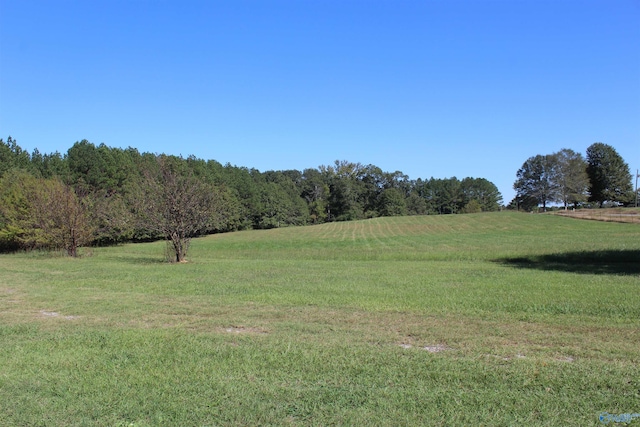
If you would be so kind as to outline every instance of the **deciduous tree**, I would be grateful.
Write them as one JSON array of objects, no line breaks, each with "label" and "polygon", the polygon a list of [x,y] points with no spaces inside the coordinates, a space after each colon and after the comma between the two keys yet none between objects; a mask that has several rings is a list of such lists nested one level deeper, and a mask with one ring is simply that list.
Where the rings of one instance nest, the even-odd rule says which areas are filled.
[{"label": "deciduous tree", "polygon": [[379,200],[379,212],[381,216],[398,216],[407,215],[407,205],[405,196],[401,190],[397,188],[387,188],[381,192]]},{"label": "deciduous tree", "polygon": [[566,211],[568,204],[574,204],[574,206],[587,200],[587,193],[589,180],[586,171],[586,163],[582,155],[570,149],[563,149],[553,155],[557,158],[557,168],[556,179],[557,183],[559,200],[562,201]]},{"label": "deciduous tree", "polygon": [[627,164],[612,146],[600,142],[596,142],[587,148],[587,174],[589,178],[589,201],[596,202],[602,207],[605,202],[612,202],[625,204],[633,201],[633,190],[630,171]]},{"label": "deciduous tree", "polygon": [[557,158],[553,155],[536,155],[527,159],[517,173],[517,179],[514,184],[514,188],[517,192],[516,199],[521,200],[535,200],[538,205],[542,205],[543,210],[546,210],[547,202],[553,202],[558,199],[557,170]]},{"label": "deciduous tree", "polygon": [[38,227],[42,230],[47,246],[57,249],[64,249],[69,256],[74,257],[78,256],[78,248],[91,242],[95,232],[95,228],[91,220],[90,213],[89,198],[79,198],[73,188],[65,184],[57,178],[42,181],[42,187],[36,194],[34,201],[34,209]]},{"label": "deciduous tree", "polygon": [[156,170],[148,170],[141,186],[140,195],[136,209],[144,226],[159,233],[164,236],[168,243],[172,259],[177,262],[184,262],[188,251],[191,238],[202,234],[214,228],[224,209],[218,188],[194,177],[192,172],[186,168],[182,159],[170,156],[159,156],[157,160],[158,164]]},{"label": "deciduous tree", "polygon": [[0,182],[0,244],[8,249],[32,249],[36,248],[63,249],[72,257],[78,256],[78,248],[91,242],[93,238],[95,229],[91,220],[88,199],[80,199],[71,187],[65,184],[58,178],[43,179],[35,177],[21,170],[11,170]]}]

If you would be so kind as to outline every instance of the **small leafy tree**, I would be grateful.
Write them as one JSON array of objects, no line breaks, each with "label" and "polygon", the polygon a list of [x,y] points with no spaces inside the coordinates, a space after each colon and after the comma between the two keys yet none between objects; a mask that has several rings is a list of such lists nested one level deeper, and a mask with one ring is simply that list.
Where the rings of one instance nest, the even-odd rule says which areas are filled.
[{"label": "small leafy tree", "polygon": [[94,228],[89,213],[88,199],[78,197],[72,188],[56,178],[46,179],[36,178],[26,172],[19,170],[11,170],[0,181],[0,245],[8,249],[33,249],[37,248],[56,249],[64,249],[69,256],[77,256],[79,247],[90,243],[94,235]]},{"label": "small leafy tree", "polygon": [[482,212],[482,207],[480,203],[475,199],[471,199],[465,206],[462,210],[461,213],[478,213]]},{"label": "small leafy tree", "polygon": [[94,236],[95,230],[90,215],[90,204],[88,198],[80,198],[70,186],[66,185],[56,178],[44,180],[42,188],[36,193],[34,201],[34,208],[37,225],[42,231],[47,247],[65,250],[70,257],[78,257],[78,248],[91,242]]},{"label": "small leafy tree", "polygon": [[141,184],[136,209],[143,227],[160,234],[167,240],[172,259],[176,262],[184,262],[188,251],[191,238],[205,233],[216,226],[217,217],[221,216],[223,207],[218,189],[195,177],[191,171],[185,167],[184,161],[180,158],[169,156],[158,156],[155,170],[147,170]]}]

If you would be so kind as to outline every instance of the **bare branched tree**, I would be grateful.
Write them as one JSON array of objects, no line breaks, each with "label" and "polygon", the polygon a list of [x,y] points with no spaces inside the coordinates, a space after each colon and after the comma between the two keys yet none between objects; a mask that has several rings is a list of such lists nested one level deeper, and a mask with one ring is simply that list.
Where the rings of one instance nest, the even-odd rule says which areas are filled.
[{"label": "bare branched tree", "polygon": [[143,227],[163,235],[168,242],[172,257],[175,262],[183,262],[189,248],[190,239],[206,232],[212,228],[220,212],[219,194],[216,188],[196,178],[178,159],[167,156],[158,156],[157,171],[147,171],[142,183],[137,211]]}]

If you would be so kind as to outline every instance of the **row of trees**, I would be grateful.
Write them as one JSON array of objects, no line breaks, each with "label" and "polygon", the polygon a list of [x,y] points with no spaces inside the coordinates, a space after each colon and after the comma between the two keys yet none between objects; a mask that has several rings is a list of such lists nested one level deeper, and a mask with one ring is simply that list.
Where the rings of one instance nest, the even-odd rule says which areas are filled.
[{"label": "row of trees", "polygon": [[533,156],[526,160],[517,173],[517,179],[514,184],[516,196],[509,206],[525,210],[531,210],[540,206],[545,211],[548,203],[562,203],[566,209],[570,205],[576,207],[589,203],[594,203],[601,207],[606,203],[617,205],[629,205],[634,204],[637,196],[633,191],[632,178],[627,164],[612,146],[598,142],[588,147],[585,159],[581,154],[569,149],[563,149],[553,154]]},{"label": "row of trees", "polygon": [[255,169],[221,164],[215,161],[138,152],[135,148],[124,149],[92,144],[85,140],[76,143],[63,155],[59,153],[43,154],[36,150],[28,154],[10,136],[6,142],[0,139],[0,249],[64,248],[70,256],[76,255],[78,246],[166,238],[176,261],[184,260],[190,237],[211,233],[256,228],[268,228],[387,216],[461,213],[499,210],[502,199],[494,183],[482,178],[412,179],[400,172],[384,172],[378,166],[343,161],[302,171],[294,170],[261,172]]}]

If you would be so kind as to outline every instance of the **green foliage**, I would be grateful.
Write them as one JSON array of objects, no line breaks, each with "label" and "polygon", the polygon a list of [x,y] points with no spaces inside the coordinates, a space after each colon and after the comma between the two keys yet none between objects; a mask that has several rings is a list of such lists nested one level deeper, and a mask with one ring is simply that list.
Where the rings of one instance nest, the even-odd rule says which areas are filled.
[{"label": "green foliage", "polygon": [[63,249],[71,256],[77,256],[77,248],[90,242],[93,238],[94,228],[89,215],[89,200],[82,200],[77,196],[72,188],[64,184],[58,178],[42,179],[21,170],[13,170],[6,173],[0,181],[0,247],[7,249],[34,249],[38,248]]},{"label": "green foliage", "polygon": [[35,195],[34,209],[38,228],[41,229],[46,240],[46,247],[65,250],[68,255],[74,257],[78,256],[78,248],[91,242],[94,236],[95,228],[90,216],[91,204],[89,198],[79,198],[74,189],[63,183],[57,178],[52,178],[39,183],[43,186]]},{"label": "green foliage", "polygon": [[228,186],[237,202],[237,219],[235,229],[239,230],[250,229],[254,226],[256,216],[255,212],[260,203],[260,189],[253,177],[259,172],[255,171],[248,170],[250,169],[233,166],[226,164],[223,170],[224,181]]},{"label": "green foliage", "polygon": [[[213,160],[206,161],[192,156],[185,158],[138,152],[135,148],[123,149],[94,144],[86,140],[76,142],[63,157],[60,153],[42,154],[36,149],[31,156],[9,138],[7,143],[0,144],[0,171],[7,171],[11,168],[24,170],[35,178],[48,180],[57,179],[71,187],[89,218],[92,240],[86,244],[106,245],[132,241],[146,241],[166,237],[167,233],[160,231],[155,220],[140,221],[140,201],[148,198],[148,178],[159,174],[159,160],[170,158],[174,168],[180,176],[189,176],[195,187],[214,188],[219,212],[204,226],[192,231],[195,235],[217,232],[251,229],[264,229],[386,216],[421,215],[432,213],[459,213],[474,199],[480,204],[482,211],[498,210],[501,197],[495,185],[485,179],[466,178],[461,181],[456,178],[412,181],[400,171],[384,172],[378,166],[342,161],[315,169],[260,172],[255,169],[221,164]],[[5,218],[0,218],[1,250],[40,247],[40,243],[27,243],[16,237],[38,227],[16,225],[9,217],[22,214],[9,211],[12,206],[19,210],[19,205],[9,204],[5,208]],[[155,191],[161,191],[162,186],[155,185]]]},{"label": "green foliage", "polygon": [[589,201],[596,202],[602,207],[605,202],[611,202],[623,204],[628,204],[634,202],[634,196],[631,181],[631,175],[627,164],[612,146],[598,142],[591,145],[587,150],[587,167],[586,171],[589,177],[590,184],[589,187]]},{"label": "green foliage", "polygon": [[517,172],[517,179],[514,186],[518,194],[510,204],[512,209],[532,210],[540,204],[545,210],[547,202],[562,202],[566,209],[571,203],[575,208],[587,201],[598,203],[602,207],[607,201],[617,205],[633,204],[634,196],[628,166],[611,145],[600,143],[593,143],[587,150],[587,162],[582,155],[566,148],[550,155],[537,155],[528,159]]},{"label": "green foliage", "polygon": [[137,232],[140,232],[140,227],[137,227],[134,215],[131,208],[133,204],[127,199],[134,197],[130,190],[124,195],[116,193],[112,194],[96,193],[89,197],[91,201],[91,211],[90,213],[95,225],[96,233],[93,243],[97,245],[103,245],[116,244],[134,240],[138,237]]},{"label": "green foliage", "polygon": [[68,150],[67,159],[71,181],[76,188],[84,192],[96,192],[109,194],[122,193],[128,181],[132,179],[135,173],[134,158],[139,154],[133,149],[125,150],[107,147],[104,143],[97,147],[85,139],[76,143]]},{"label": "green foliage", "polygon": [[30,167],[30,158],[29,153],[21,148],[13,138],[10,135],[5,143],[0,137],[0,177],[9,170],[14,169],[21,169],[28,170]]},{"label": "green foliage", "polygon": [[499,210],[502,202],[502,197],[495,184],[483,178],[465,178],[461,181],[461,185],[463,194],[463,202],[467,208],[474,200],[483,212],[490,212]]},{"label": "green foliage", "polygon": [[363,199],[363,193],[359,190],[363,182],[358,179],[363,169],[362,164],[345,161],[335,161],[334,165],[324,166],[319,169],[324,175],[329,185],[328,212],[328,219],[332,220],[345,221],[358,219],[364,217],[364,211],[362,203]]},{"label": "green foliage", "polygon": [[67,182],[69,176],[68,163],[58,151],[50,154],[41,154],[36,148],[31,156],[31,160],[32,168],[37,176],[44,178],[49,178],[58,177]]},{"label": "green foliage", "polygon": [[219,196],[220,191],[215,186],[195,177],[194,173],[181,158],[169,156],[160,156],[157,160],[157,166],[154,171],[148,170],[145,179],[141,182],[140,191],[135,206],[135,210],[142,226],[161,235],[169,242],[173,260],[177,262],[184,262],[191,238],[211,231],[219,221],[227,207],[222,204],[225,199]]},{"label": "green foliage", "polygon": [[310,222],[314,224],[325,222],[328,216],[328,196],[330,192],[328,184],[324,178],[323,174],[318,169],[305,169],[300,184],[302,198],[307,202],[310,217]]},{"label": "green foliage", "polygon": [[44,244],[44,238],[41,231],[38,227],[33,204],[36,193],[41,190],[40,181],[24,170],[14,169],[5,172],[0,181],[0,247],[6,250],[27,249],[34,249]]},{"label": "green foliage", "polygon": [[381,216],[402,216],[407,215],[407,203],[404,194],[398,188],[389,188],[382,191],[380,195],[379,207],[378,211]]},{"label": "green foliage", "polygon": [[426,199],[420,196],[419,192],[414,186],[411,190],[407,196],[406,202],[407,206],[407,210],[409,215],[425,215],[429,213]]},{"label": "green foliage", "polygon": [[582,155],[570,149],[563,149],[554,154],[557,160],[557,176],[559,192],[559,201],[563,202],[565,209],[570,203],[576,207],[587,200],[587,195],[589,180],[586,170],[587,165]]},{"label": "green foliage", "polygon": [[552,155],[537,155],[528,159],[517,172],[517,179],[514,184],[514,188],[517,193],[517,198],[522,201],[536,201],[536,206],[542,205],[543,210],[546,210],[547,203],[557,201],[559,192],[559,186],[557,177],[558,171],[558,161],[556,156]]},{"label": "green foliage", "polygon": [[466,204],[461,213],[477,213],[482,212],[482,207],[479,202],[475,199],[473,199]]},{"label": "green foliage", "polygon": [[254,224],[254,228],[274,228],[293,225],[305,225],[309,217],[309,211],[308,206],[300,196],[300,190],[292,173],[270,171],[260,175],[257,179],[261,191],[259,209],[256,216]]},{"label": "green foliage", "polygon": [[461,213],[470,202],[474,200],[478,203],[482,211],[495,211],[499,209],[502,198],[496,186],[488,180],[481,178],[472,178],[468,177],[460,181],[455,177],[445,179],[438,179],[432,178],[426,181],[420,181],[415,185],[419,192],[426,201],[427,208],[429,213],[448,214]]}]

